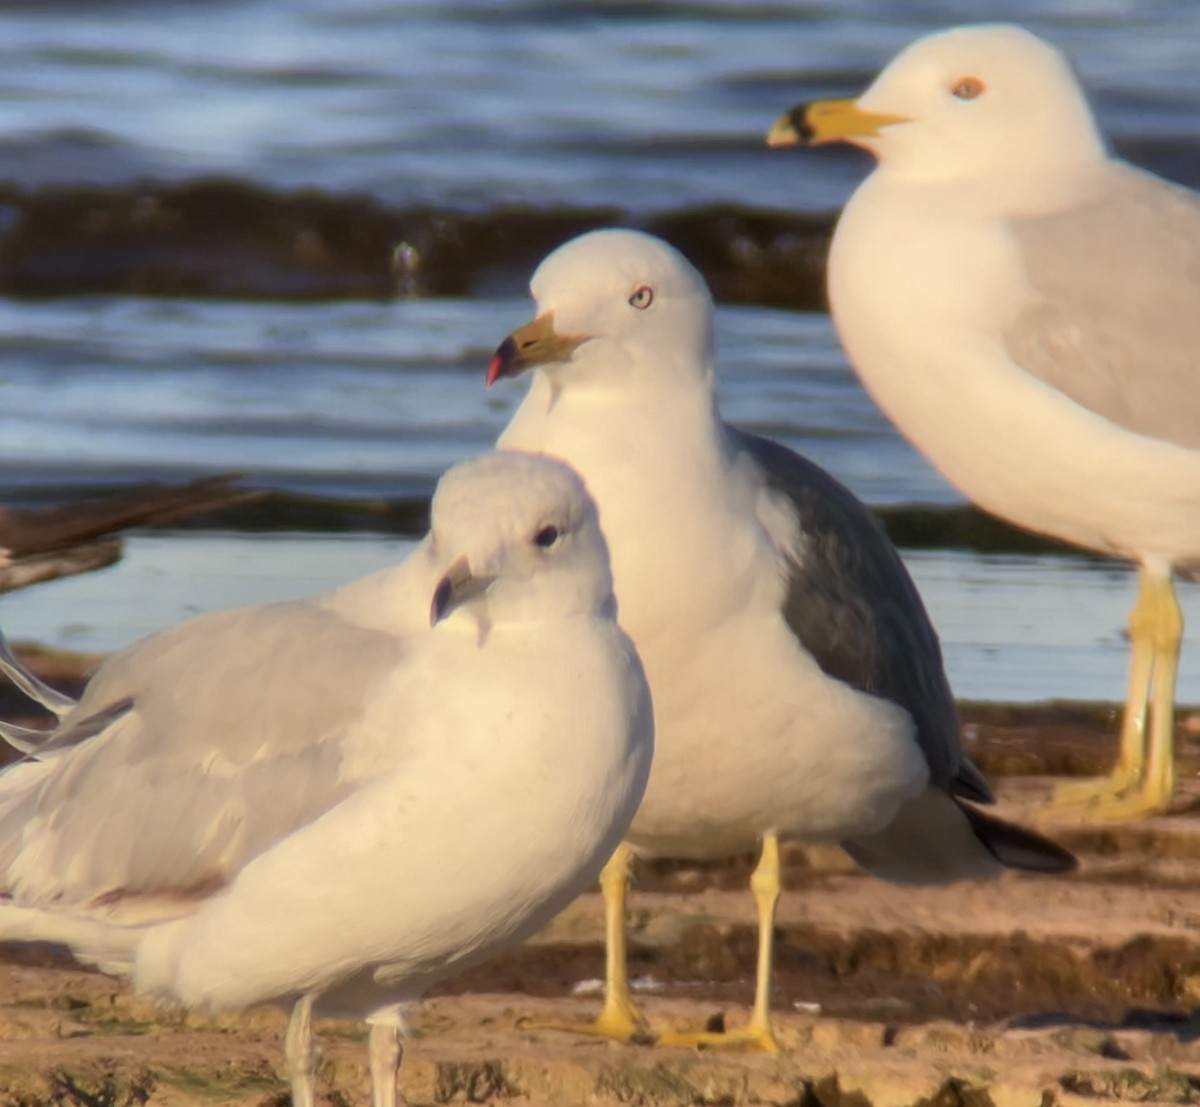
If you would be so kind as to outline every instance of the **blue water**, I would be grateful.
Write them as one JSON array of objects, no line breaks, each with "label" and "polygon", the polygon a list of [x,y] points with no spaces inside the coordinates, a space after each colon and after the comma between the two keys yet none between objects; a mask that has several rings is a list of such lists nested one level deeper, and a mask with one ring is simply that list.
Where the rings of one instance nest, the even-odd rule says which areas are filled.
[{"label": "blue water", "polygon": [[[761,135],[780,111],[808,95],[854,93],[894,51],[921,33],[968,19],[1015,18],[1069,50],[1092,91],[1101,120],[1122,150],[1166,173],[1194,164],[1200,136],[1200,5],[1191,0],[1102,0],[747,3],[400,2],[392,0],[151,0],[0,5],[0,179],[28,186],[226,175],[273,187],[306,186],[487,212],[499,205],[615,205],[634,215],[712,203],[818,211],[838,206],[863,173],[864,162],[845,154],[790,156],[765,150]],[[520,385],[482,389],[489,352],[532,308],[525,298],[303,305],[92,298],[35,303],[0,300],[0,482],[10,487],[71,480],[174,479],[237,467],[274,486],[339,494],[424,492],[454,460],[487,448],[519,400]],[[1057,696],[1119,698],[1124,664],[1123,618],[1134,588],[1126,570],[1063,559],[986,559],[933,551],[909,559],[945,638],[951,673],[960,694],[1019,700]],[[125,565],[100,577],[51,585],[0,600],[0,621],[17,635],[88,648],[110,648],[195,610],[324,587],[397,555],[401,547],[372,539],[296,536],[289,541],[187,534],[134,538]],[[873,504],[954,503],[960,499],[885,423],[850,374],[825,316],[723,306],[718,314],[724,412],[811,455]],[[1181,697],[1200,702],[1200,634],[1186,644]],[[0,204],[0,262],[13,215]],[[1184,589],[1190,621],[1200,626],[1196,592]]]},{"label": "blue water", "polygon": [[[918,552],[906,558],[940,633],[952,686],[960,698],[1024,702],[1069,698],[1115,701],[1123,697],[1127,648],[1122,628],[1135,586],[1129,568],[1043,557],[1008,557]],[[411,541],[366,536],[202,534],[182,535],[133,535],[123,561],[107,572],[77,577],[5,596],[0,603],[5,628],[15,639],[41,641],[81,651],[106,651],[195,614],[238,604],[288,599],[316,593],[400,560],[411,547]],[[1184,655],[1180,700],[1195,704],[1200,686],[1200,666],[1194,641]],[[1193,616],[1200,616],[1194,588],[1186,597]]]},{"label": "blue water", "polygon": [[665,2],[314,0],[168,0],[134,3],[12,4],[0,10],[0,174],[23,182],[226,174],[279,184],[363,190],[389,199],[484,207],[506,200],[541,205],[599,202],[645,210],[718,200],[791,208],[836,204],[853,183],[843,160],[772,157],[761,145],[762,133],[779,112],[805,96],[859,91],[889,56],[919,34],[968,20],[1005,19],[1021,22],[1068,49],[1094,92],[1102,120],[1118,139],[1197,138],[1199,7],[1190,0],[956,0],[739,3]]},{"label": "blue water", "polygon": [[[269,478],[275,486],[349,494],[430,490],[438,475],[457,459],[489,449],[523,396],[524,382],[504,383],[486,392],[483,377],[491,353],[508,332],[533,314],[529,299],[296,305],[141,300],[113,298],[0,304],[0,461],[6,480],[148,477],[159,479],[237,468]],[[892,430],[847,370],[826,316],[732,306],[718,311],[724,411],[729,419],[787,442],[831,468],[869,503],[950,502],[959,498]]]}]

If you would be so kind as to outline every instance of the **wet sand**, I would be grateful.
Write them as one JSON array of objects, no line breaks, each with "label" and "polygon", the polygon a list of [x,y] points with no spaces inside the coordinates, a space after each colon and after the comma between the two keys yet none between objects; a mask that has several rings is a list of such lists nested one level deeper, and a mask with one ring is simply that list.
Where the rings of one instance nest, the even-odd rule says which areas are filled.
[{"label": "wet sand", "polygon": [[[1107,830],[1056,826],[1054,833],[1082,857],[1080,873],[1055,879],[1009,874],[997,882],[932,889],[895,888],[859,873],[838,849],[789,849],[780,915],[774,1013],[784,1051],[775,1057],[620,1046],[515,1026],[522,1014],[582,1019],[598,1011],[599,996],[581,984],[602,975],[600,897],[585,895],[533,942],[442,987],[416,1010],[401,1083],[410,1103],[644,1104],[940,1105],[1198,1102],[1200,1098],[1200,730],[1196,714],[1183,711],[1179,729],[1180,800],[1169,815]],[[286,1016],[273,1008],[217,1017],[154,1011],[121,986],[42,950],[9,948],[0,957],[0,1100],[7,1103],[124,1107],[131,1104],[286,1103],[281,1047]],[[745,887],[751,857],[709,865],[658,863],[640,868],[631,908],[631,971],[653,1027],[739,1024],[752,997],[755,914]],[[1101,772],[1113,754],[1117,711],[1105,705],[1053,704],[1028,707],[963,704],[967,746],[998,787],[1003,814],[1032,819],[1058,778]],[[321,1094],[327,1104],[359,1103],[369,1096],[364,1037],[357,1024],[320,1023]],[[87,667],[72,655],[32,656],[43,677],[68,684]]]}]

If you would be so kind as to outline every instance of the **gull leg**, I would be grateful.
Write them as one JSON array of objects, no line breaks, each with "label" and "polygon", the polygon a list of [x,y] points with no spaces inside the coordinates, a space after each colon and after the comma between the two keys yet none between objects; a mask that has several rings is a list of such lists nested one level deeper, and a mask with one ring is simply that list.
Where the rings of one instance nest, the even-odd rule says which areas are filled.
[{"label": "gull leg", "polygon": [[1051,812],[1073,813],[1086,819],[1089,813],[1072,810],[1112,800],[1136,790],[1141,782],[1146,765],[1147,713],[1155,662],[1155,646],[1153,634],[1154,579],[1148,568],[1140,567],[1138,597],[1129,617],[1131,645],[1129,677],[1117,762],[1110,776],[1063,783],[1057,788]]},{"label": "gull leg", "polygon": [[1158,581],[1158,621],[1156,625],[1154,678],[1152,686],[1150,744],[1142,794],[1148,811],[1165,811],[1173,796],[1175,784],[1175,762],[1174,749],[1176,684],[1184,624],[1182,612],[1170,573]]},{"label": "gull leg", "polygon": [[1165,811],[1174,792],[1174,700],[1183,622],[1169,566],[1143,566],[1140,573],[1138,602],[1129,620],[1133,642],[1130,684],[1118,761],[1111,777],[1095,783],[1090,791],[1080,790],[1073,797],[1079,820],[1087,822],[1125,821]]},{"label": "gull leg", "polygon": [[404,1030],[404,1022],[399,1009],[394,1007],[368,1018],[369,1030],[368,1049],[372,1088],[372,1107],[402,1107],[404,1101],[398,1092],[397,1079],[403,1056],[402,1034]]},{"label": "gull leg", "polygon": [[600,885],[605,907],[606,969],[605,1003],[601,1013],[592,1023],[564,1023],[548,1020],[521,1019],[518,1024],[519,1028],[560,1030],[639,1044],[649,1044],[651,1040],[643,1020],[632,1000],[629,984],[625,924],[626,901],[633,858],[632,848],[622,842],[601,872]]},{"label": "gull leg", "polygon": [[670,1046],[722,1048],[754,1050],[770,1053],[778,1052],[778,1044],[770,1026],[770,997],[773,961],[774,920],[781,888],[779,844],[775,832],[767,832],[763,837],[760,859],[751,877],[750,887],[756,903],[759,935],[755,999],[750,1021],[744,1028],[727,1033],[706,1031],[662,1034],[657,1041],[659,1045]]},{"label": "gull leg", "polygon": [[316,1057],[312,1042],[311,1027],[311,1017],[314,995],[310,993],[300,997],[294,1007],[285,1037],[285,1056],[289,1074],[293,1107],[314,1107],[315,1099],[314,1084],[316,1065]]},{"label": "gull leg", "polygon": [[1183,627],[1183,620],[1169,569],[1157,572],[1147,569],[1150,594],[1147,636],[1151,641],[1153,660],[1150,694],[1148,747],[1141,776],[1136,785],[1122,794],[1100,798],[1088,812],[1099,819],[1112,821],[1138,818],[1166,811],[1173,794],[1175,781],[1174,748],[1174,697]]}]

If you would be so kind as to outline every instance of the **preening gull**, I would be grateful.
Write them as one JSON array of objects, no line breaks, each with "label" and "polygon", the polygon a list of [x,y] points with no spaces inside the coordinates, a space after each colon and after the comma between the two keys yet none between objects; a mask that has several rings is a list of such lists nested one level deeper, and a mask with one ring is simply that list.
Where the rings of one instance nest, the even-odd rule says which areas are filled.
[{"label": "preening gull", "polygon": [[551,253],[531,280],[538,317],[503,341],[489,367],[488,383],[534,368],[531,389],[500,439],[501,448],[543,451],[575,466],[596,499],[609,545],[621,617],[646,666],[655,705],[656,753],[647,793],[624,846],[605,869],[608,969],[605,1009],[590,1031],[630,1040],[647,1034],[629,995],[624,956],[624,899],[632,855],[715,858],[762,845],[752,884],[760,924],[755,1006],[749,1025],[736,1034],[664,1034],[659,1042],[776,1048],[769,1017],[773,917],[779,893],[779,842],[787,838],[839,842],[868,870],[895,881],[936,882],[991,876],[1006,866],[1059,872],[1073,864],[1070,856],[1046,840],[985,815],[960,800],[990,801],[988,785],[961,751],[956,715],[933,628],[901,560],[868,510],[822,469],[778,444],[723,424],[716,409],[712,300],[699,273],[667,243],[631,230],[607,230],[584,235]]},{"label": "preening gull", "polygon": [[549,459],[495,453],[446,473],[434,497],[431,533],[403,563],[314,600],[243,608],[199,617],[134,645],[105,661],[74,710],[38,741],[26,731],[16,739],[35,755],[0,774],[0,940],[59,942],[155,999],[192,1008],[236,1008],[268,1000],[295,1003],[286,1048],[295,1105],[312,1107],[315,1063],[309,1028],[314,1011],[366,1018],[375,1106],[394,1107],[403,1007],[433,983],[531,935],[593,881],[624,835],[646,785],[653,746],[649,691],[635,648],[616,623],[611,573],[594,503],[573,471]]},{"label": "preening gull", "polygon": [[768,138],[775,145],[847,141],[875,153],[879,165],[851,198],[836,229],[829,265],[829,293],[837,331],[852,363],[879,406],[948,479],[986,510],[1030,528],[1139,564],[1139,597],[1131,616],[1131,664],[1119,757],[1112,777],[1062,790],[1059,804],[1079,804],[1085,818],[1123,818],[1166,808],[1174,787],[1173,708],[1182,623],[1171,572],[1200,566],[1200,197],[1111,156],[1068,62],[1056,49],[1016,26],[987,25],[955,29],[920,40],[894,59],[859,100],[813,102],[781,117]]}]

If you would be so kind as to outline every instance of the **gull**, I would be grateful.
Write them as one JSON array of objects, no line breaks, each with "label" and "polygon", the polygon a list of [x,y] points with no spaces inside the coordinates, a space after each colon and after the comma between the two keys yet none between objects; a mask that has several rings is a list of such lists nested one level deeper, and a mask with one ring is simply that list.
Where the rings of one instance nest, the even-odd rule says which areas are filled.
[{"label": "gull", "polygon": [[803,104],[777,121],[767,140],[776,145],[845,141],[871,150],[879,163],[842,212],[832,244],[828,278],[833,317],[845,351],[869,393],[905,436],[960,490],[990,513],[1094,551],[1138,563],[1140,591],[1130,618],[1130,672],[1117,762],[1110,778],[1060,789],[1057,805],[1087,820],[1130,818],[1164,810],[1172,797],[1175,682],[1183,624],[1171,577],[1200,563],[1200,197],[1113,157],[1066,58],[1052,46],[1016,26],[985,25],[953,29],[918,41],[893,60],[859,99]]},{"label": "gull", "polygon": [[315,1060],[309,1025],[320,1012],[366,1018],[374,1107],[395,1107],[404,1008],[431,984],[530,936],[592,882],[621,840],[645,788],[653,746],[650,694],[635,648],[616,623],[611,574],[595,506],[570,468],[545,458],[495,454],[458,466],[443,477],[433,500],[431,533],[403,563],[318,598],[210,613],[143,640],[105,660],[73,710],[51,699],[60,724],[45,735],[14,735],[29,757],[0,774],[0,940],[57,942],[156,1001],[199,1009],[233,1009],[270,1000],[294,1005],[285,1046],[295,1107],[313,1107]]},{"label": "gull", "polygon": [[42,509],[28,509],[0,506],[0,593],[65,576],[109,566],[121,557],[121,539],[112,536],[129,527],[150,524],[165,524],[187,516],[212,511],[262,496],[260,491],[229,487],[240,474],[224,474],[175,485],[137,489],[100,499],[75,502]]},{"label": "gull", "polygon": [[501,343],[488,369],[488,383],[534,369],[528,393],[498,442],[501,448],[537,451],[566,460],[582,475],[596,501],[609,545],[621,617],[646,666],[654,701],[656,752],[647,793],[628,837],[601,877],[606,903],[607,991],[602,1016],[583,1030],[627,1040],[648,1037],[628,991],[623,924],[629,865],[633,857],[716,858],[762,846],[751,884],[757,907],[759,940],[755,1001],[749,1024],[734,1034],[664,1034],[659,1043],[776,1049],[769,1013],[773,918],[780,891],[779,842],[790,839],[841,843],[867,870],[892,881],[924,883],[993,876],[1006,866],[1056,872],[1072,867],[1071,856],[1039,836],[1003,823],[962,801],[990,802],[990,788],[961,750],[956,714],[933,627],[902,561],[867,508],[825,471],[781,445],[723,424],[716,407],[712,300],[700,274],[670,245],[637,231],[615,229],[590,233],[561,246],[539,266],[530,284],[538,316]]}]

